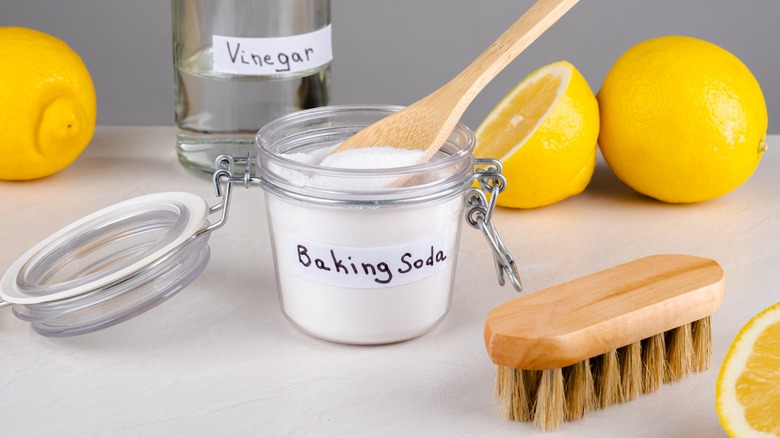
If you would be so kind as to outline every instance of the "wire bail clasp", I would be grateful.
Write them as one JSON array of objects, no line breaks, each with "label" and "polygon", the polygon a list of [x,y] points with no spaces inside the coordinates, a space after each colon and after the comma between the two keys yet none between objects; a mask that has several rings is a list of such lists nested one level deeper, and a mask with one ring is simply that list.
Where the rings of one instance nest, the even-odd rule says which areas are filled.
[{"label": "wire bail clasp", "polygon": [[[219,203],[209,208],[209,215],[213,214],[217,212],[221,212],[220,219],[195,233],[194,238],[222,227],[227,222],[231,199],[232,191],[232,187],[234,183],[242,183],[245,188],[249,188],[251,184],[259,182],[259,179],[252,176],[252,171],[255,161],[254,155],[250,153],[245,157],[236,158],[231,155],[224,154],[217,157],[215,161],[215,165],[216,169],[212,176],[212,181],[215,191],[217,197],[222,199]],[[240,176],[233,176],[233,170],[234,164],[241,164],[244,168],[244,173]]]},{"label": "wire bail clasp", "polygon": [[469,225],[473,228],[480,229],[491,247],[499,285],[503,286],[507,277],[516,291],[521,292],[523,288],[515,260],[501,239],[499,234],[494,225],[492,216],[496,206],[499,193],[505,189],[507,183],[506,179],[502,174],[502,167],[500,161],[493,159],[476,159],[475,171],[471,180],[478,182],[480,187],[472,187],[467,190],[466,197],[467,208],[466,219]]}]

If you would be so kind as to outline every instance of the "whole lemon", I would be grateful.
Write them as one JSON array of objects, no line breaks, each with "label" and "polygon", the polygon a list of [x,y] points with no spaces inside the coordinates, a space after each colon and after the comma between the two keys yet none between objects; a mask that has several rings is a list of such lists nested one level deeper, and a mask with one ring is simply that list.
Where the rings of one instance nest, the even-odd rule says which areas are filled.
[{"label": "whole lemon", "polygon": [[754,172],[766,147],[767,113],[764,97],[756,79],[739,59],[724,49],[696,38],[681,36],[663,36],[639,43],[621,55],[607,75],[597,96],[601,118],[599,145],[605,159],[618,178],[637,191],[662,201],[674,203],[687,203],[708,200],[722,195],[741,185]]},{"label": "whole lemon", "polygon": [[590,181],[595,167],[599,126],[599,117],[597,101],[585,79],[573,65],[565,61],[559,61],[539,68],[521,81],[494,107],[476,131],[477,143],[474,153],[477,157],[497,158],[502,162],[504,175],[507,179],[507,187],[497,201],[498,205],[519,208],[533,208],[549,205],[580,193],[584,190]]},{"label": "whole lemon", "polygon": [[0,180],[27,180],[48,176],[64,168],[73,162],[88,144],[94,132],[96,117],[96,97],[93,83],[88,71],[78,54],[65,43],[57,38],[39,31],[18,27],[0,27],[0,115]]}]

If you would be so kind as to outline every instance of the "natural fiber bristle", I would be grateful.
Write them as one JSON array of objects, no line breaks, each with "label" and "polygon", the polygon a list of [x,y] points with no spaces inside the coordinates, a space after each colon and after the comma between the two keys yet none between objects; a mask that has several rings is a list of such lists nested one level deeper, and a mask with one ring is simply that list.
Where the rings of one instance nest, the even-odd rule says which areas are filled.
[{"label": "natural fiber bristle", "polygon": [[502,415],[508,419],[533,423],[543,430],[554,430],[564,421],[581,419],[587,412],[634,399],[640,394],[658,390],[664,382],[677,380],[693,372],[705,370],[709,367],[712,355],[710,317],[700,320],[645,339],[641,341],[561,369],[541,370],[518,370],[498,365],[495,393],[500,403]]},{"label": "natural fiber bristle", "polygon": [[501,411],[503,416],[508,419],[526,422],[531,420],[531,414],[529,402],[527,396],[527,390],[523,380],[523,371],[499,366],[498,368],[496,382],[496,396],[501,402]]},{"label": "natural fiber bristle", "polygon": [[566,403],[566,408],[565,417],[566,421],[573,421],[581,418],[588,412],[596,409],[596,402],[594,382],[589,359],[564,368]]},{"label": "natural fiber bristle", "polygon": [[597,393],[598,407],[603,408],[618,403],[622,402],[622,390],[620,382],[620,373],[619,364],[616,351],[612,350],[598,357],[596,363],[594,375],[594,381]]},{"label": "natural fiber bristle", "polygon": [[693,347],[694,351],[693,368],[694,372],[704,371],[710,367],[712,354],[711,317],[706,317],[700,320],[696,321],[692,324]]},{"label": "natural fiber bristle", "polygon": [[663,333],[647,338],[642,341],[643,382],[642,387],[644,393],[653,392],[661,388],[665,380],[665,370],[666,366],[665,361],[666,354],[665,335]]},{"label": "natural fiber bristle", "polygon": [[630,401],[638,397],[642,391],[642,371],[643,373],[641,350],[641,344],[637,342],[621,348],[617,351],[620,360],[621,388],[622,401]]},{"label": "natural fiber bristle", "polygon": [[691,329],[691,324],[686,324],[667,332],[667,367],[665,377],[665,381],[674,381],[682,379],[693,371],[693,359],[694,355],[693,348],[693,341]]},{"label": "natural fiber bristle", "polygon": [[542,371],[537,393],[534,410],[533,421],[538,427],[544,430],[556,430],[565,418],[565,407],[566,403],[562,370],[558,369],[546,370]]},{"label": "natural fiber bristle", "polygon": [[537,393],[540,382],[542,372],[538,370],[523,370],[523,377],[527,390],[528,397],[529,403],[533,404]]}]

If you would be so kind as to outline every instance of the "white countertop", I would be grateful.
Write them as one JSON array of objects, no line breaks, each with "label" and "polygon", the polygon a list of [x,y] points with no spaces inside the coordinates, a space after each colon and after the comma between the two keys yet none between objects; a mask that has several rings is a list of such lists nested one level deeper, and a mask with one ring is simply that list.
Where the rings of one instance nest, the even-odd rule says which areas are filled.
[{"label": "white countertop", "polygon": [[[583,420],[565,424],[551,436],[529,425],[502,420],[492,396],[494,367],[486,355],[482,337],[484,319],[491,308],[518,295],[510,288],[497,286],[489,249],[480,232],[464,225],[452,306],[447,318],[433,331],[414,340],[386,346],[362,347],[334,344],[300,333],[284,318],[279,306],[261,188],[236,188],[228,224],[211,236],[211,263],[197,280],[169,301],[136,318],[99,332],[67,339],[50,339],[38,335],[7,308],[0,311],[0,433],[4,436],[317,436],[443,436],[452,437],[585,436],[724,437],[713,405],[717,372],[733,337],[751,316],[780,299],[780,148],[780,135],[768,138],[769,148],[754,176],[737,190],[716,200],[693,205],[670,205],[644,198],[621,184],[601,161],[586,193],[554,205],[534,210],[499,210],[494,221],[518,261],[527,293],[653,253],[686,253],[715,259],[726,269],[727,289],[723,305],[713,318],[713,368],[634,401],[588,414]],[[0,270],[4,271],[24,251],[64,225],[102,207],[137,195],[182,189],[202,196],[211,204],[216,202],[209,180],[187,172],[176,162],[173,127],[99,127],[89,147],[73,165],[50,178],[24,183],[0,182],[1,235]]]}]

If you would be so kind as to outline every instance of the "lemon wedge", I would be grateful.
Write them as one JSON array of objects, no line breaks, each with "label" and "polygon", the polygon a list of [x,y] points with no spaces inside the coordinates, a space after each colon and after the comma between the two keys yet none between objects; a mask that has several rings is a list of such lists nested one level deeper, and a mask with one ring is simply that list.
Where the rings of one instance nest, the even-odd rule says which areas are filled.
[{"label": "lemon wedge", "polygon": [[474,155],[481,158],[495,158],[501,160],[508,183],[507,190],[498,198],[498,204],[506,207],[531,208],[552,204],[582,192],[590,181],[595,167],[599,121],[598,105],[595,96],[584,78],[573,65],[564,60],[544,66],[533,72],[516,85],[491,111],[476,130],[477,144]]}]

